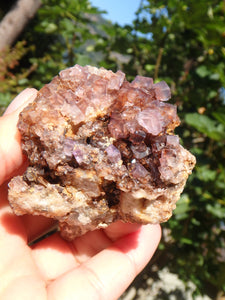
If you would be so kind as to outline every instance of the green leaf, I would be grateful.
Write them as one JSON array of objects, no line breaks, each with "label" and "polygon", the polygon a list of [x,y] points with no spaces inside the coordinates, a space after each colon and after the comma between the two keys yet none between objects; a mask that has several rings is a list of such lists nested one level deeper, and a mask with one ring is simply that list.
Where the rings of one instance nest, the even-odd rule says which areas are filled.
[{"label": "green leaf", "polygon": [[11,94],[9,93],[0,93],[0,106],[3,107],[9,106],[7,105],[10,103],[11,99]]},{"label": "green leaf", "polygon": [[213,170],[211,170],[209,165],[204,165],[202,166],[197,166],[196,169],[197,173],[197,177],[202,181],[206,182],[215,180],[216,179],[217,171]]},{"label": "green leaf", "polygon": [[208,99],[211,99],[217,96],[218,93],[217,92],[212,90],[213,91],[210,91],[208,95]]},{"label": "green leaf", "polygon": [[77,59],[76,63],[82,66],[84,66],[88,64],[91,64],[91,60],[90,57],[86,56],[88,55],[78,54],[77,57]]},{"label": "green leaf", "polygon": [[198,114],[199,113],[188,113],[190,114],[186,114],[185,119],[186,123],[192,126],[198,130],[199,132],[203,133],[208,136],[208,137],[217,141],[221,141],[225,140],[225,126],[224,128],[223,124],[219,124],[215,121],[211,119],[207,116]]},{"label": "green leaf", "polygon": [[220,207],[222,206],[218,203],[215,203],[215,205],[208,204],[206,207],[207,211],[211,213],[213,215],[221,219],[224,219],[225,217],[225,207]]},{"label": "green leaf", "polygon": [[196,70],[196,73],[201,77],[203,78],[209,75],[210,73],[210,72],[205,65],[201,65],[203,66],[199,66]]},{"label": "green leaf", "polygon": [[182,194],[180,199],[177,203],[176,205],[176,209],[174,210],[174,214],[176,217],[176,219],[181,220],[186,218],[188,213],[190,209],[190,200],[187,194]]},{"label": "green leaf", "polygon": [[155,65],[146,64],[145,66],[145,70],[149,72],[151,72],[153,69],[154,71]]},{"label": "green leaf", "polygon": [[180,240],[181,242],[182,243],[190,245],[194,242],[190,239],[182,237]]},{"label": "green leaf", "polygon": [[212,115],[220,122],[224,125],[225,125],[225,113],[215,112],[213,112]]},{"label": "green leaf", "polygon": [[18,83],[20,85],[24,85],[28,84],[29,80],[27,78],[23,78],[19,80]]},{"label": "green leaf", "polygon": [[212,74],[210,76],[211,81],[212,80],[219,80],[220,78],[220,74],[216,73]]},{"label": "green leaf", "polygon": [[49,23],[45,28],[45,32],[49,34],[53,33],[53,32],[57,31],[57,27],[58,28],[56,24],[52,23]]}]

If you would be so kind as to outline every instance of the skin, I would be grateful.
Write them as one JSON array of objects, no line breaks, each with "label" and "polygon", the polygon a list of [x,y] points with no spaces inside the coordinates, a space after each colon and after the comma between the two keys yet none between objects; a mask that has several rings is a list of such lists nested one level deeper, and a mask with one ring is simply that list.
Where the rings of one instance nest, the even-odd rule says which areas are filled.
[{"label": "skin", "polygon": [[27,159],[22,155],[20,143],[20,135],[16,127],[19,113],[29,102],[33,101],[37,93],[36,89],[27,89],[17,96],[0,119],[0,252],[0,299],[4,300],[13,299],[21,300],[28,299],[37,300],[48,299],[52,300],[91,299],[103,299],[112,300],[118,298],[147,264],[157,248],[161,235],[160,225],[147,225],[143,226],[119,222],[114,223],[104,230],[97,230],[86,234],[70,242],[63,240],[57,232],[32,246],[28,246],[29,241],[33,240],[54,225],[54,220],[37,216],[19,216],[14,215],[8,203],[7,197],[8,181],[12,176],[23,173],[27,166]]}]

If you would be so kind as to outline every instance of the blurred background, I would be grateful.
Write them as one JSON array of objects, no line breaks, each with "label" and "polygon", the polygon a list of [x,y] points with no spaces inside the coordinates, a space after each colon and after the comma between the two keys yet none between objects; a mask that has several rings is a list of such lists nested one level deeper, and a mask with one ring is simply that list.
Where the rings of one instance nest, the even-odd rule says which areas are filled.
[{"label": "blurred background", "polygon": [[128,81],[138,75],[153,77],[155,82],[164,80],[170,85],[172,92],[172,103],[176,103],[182,123],[176,133],[180,135],[182,144],[197,157],[197,165],[186,186],[172,218],[163,225],[163,239],[152,261],[131,285],[120,299],[126,300],[181,299],[213,299],[220,300],[225,299],[225,127],[225,0],[131,0],[125,1],[79,0],[9,0],[0,2],[0,115],[12,99],[27,86],[39,89],[61,70],[74,64],[100,66],[116,71],[120,69],[127,74]]}]

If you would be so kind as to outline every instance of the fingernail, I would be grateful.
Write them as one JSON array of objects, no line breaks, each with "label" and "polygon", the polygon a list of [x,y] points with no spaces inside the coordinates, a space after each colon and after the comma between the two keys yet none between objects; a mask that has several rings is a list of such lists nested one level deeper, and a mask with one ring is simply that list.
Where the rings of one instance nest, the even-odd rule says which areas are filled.
[{"label": "fingernail", "polygon": [[31,102],[35,99],[37,94],[37,90],[33,88],[28,88],[23,91],[17,96],[14,99],[9,105],[4,114],[2,115],[7,115],[15,111],[19,108],[21,108],[20,111],[30,102]]}]

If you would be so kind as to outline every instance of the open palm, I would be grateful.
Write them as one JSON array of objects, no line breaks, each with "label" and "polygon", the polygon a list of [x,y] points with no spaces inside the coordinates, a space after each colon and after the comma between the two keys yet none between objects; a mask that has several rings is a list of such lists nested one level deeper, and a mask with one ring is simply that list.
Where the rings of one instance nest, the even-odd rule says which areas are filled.
[{"label": "open palm", "polygon": [[128,224],[117,222],[104,229],[89,232],[71,242],[66,242],[56,233],[33,245],[28,247],[29,242],[53,226],[55,221],[43,217],[25,216],[19,217],[14,215],[8,203],[7,196],[7,180],[14,175],[21,173],[25,170],[27,163],[25,158],[22,154],[20,144],[20,136],[16,126],[19,113],[24,106],[36,97],[36,89],[27,89],[14,100],[7,110],[4,116],[0,118],[0,251],[0,299],[4,300],[9,299],[26,300],[47,299],[55,300],[74,299],[117,299],[129,285],[135,277],[144,267],[152,256],[159,242],[161,233],[159,225],[150,225],[142,226],[135,224]]}]

